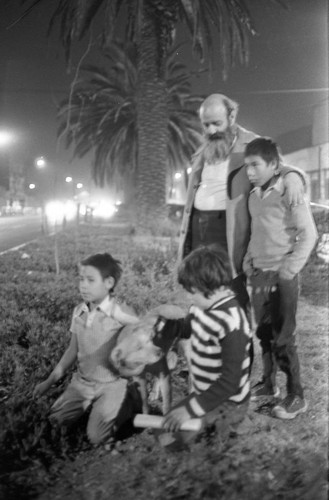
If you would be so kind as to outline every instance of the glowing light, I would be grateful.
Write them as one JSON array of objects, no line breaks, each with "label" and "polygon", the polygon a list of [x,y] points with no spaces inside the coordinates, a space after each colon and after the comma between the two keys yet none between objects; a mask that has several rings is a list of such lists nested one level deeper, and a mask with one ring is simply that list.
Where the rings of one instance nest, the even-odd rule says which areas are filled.
[{"label": "glowing light", "polygon": [[177,180],[181,178],[182,176],[183,175],[179,172],[177,172],[174,174],[174,178]]},{"label": "glowing light", "polygon": [[29,184],[29,189],[33,190],[34,189],[36,188],[36,185],[32,183]]},{"label": "glowing light", "polygon": [[82,189],[83,188],[83,184],[79,182],[79,184],[78,182],[76,186],[77,188],[78,189]]},{"label": "glowing light", "polygon": [[36,167],[41,169],[45,167],[46,165],[46,161],[44,157],[42,156],[37,158],[36,157],[35,163]]},{"label": "glowing light", "polygon": [[192,170],[192,167],[188,167],[187,170],[187,174],[190,174]]},{"label": "glowing light", "polygon": [[116,206],[112,203],[108,201],[103,200],[96,204],[94,205],[93,214],[94,216],[102,218],[111,218],[118,210]]},{"label": "glowing light", "polygon": [[69,183],[73,181],[73,178],[70,176],[68,176],[65,178],[65,182]]},{"label": "glowing light", "polygon": [[0,147],[5,146],[10,143],[13,142],[14,138],[13,134],[7,131],[3,130],[1,131],[0,132]]},{"label": "glowing light", "polygon": [[72,220],[76,216],[77,210],[77,206],[73,201],[69,201],[63,202],[55,200],[48,203],[45,207],[45,213],[48,219],[53,223],[62,223],[64,219],[68,220]]}]

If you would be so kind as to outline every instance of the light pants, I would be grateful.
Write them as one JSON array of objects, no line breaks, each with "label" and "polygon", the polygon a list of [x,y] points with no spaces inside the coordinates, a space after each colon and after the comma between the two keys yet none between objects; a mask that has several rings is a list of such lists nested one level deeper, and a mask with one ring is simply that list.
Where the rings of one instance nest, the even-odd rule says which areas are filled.
[{"label": "light pants", "polygon": [[129,385],[127,380],[120,378],[108,383],[103,383],[86,381],[76,373],[65,391],[55,402],[51,408],[50,418],[51,422],[60,425],[69,426],[79,419],[87,410],[91,408],[87,426],[87,434],[89,439],[92,444],[98,444],[105,441],[115,433],[121,425],[139,411],[138,404],[139,404],[137,390]]}]

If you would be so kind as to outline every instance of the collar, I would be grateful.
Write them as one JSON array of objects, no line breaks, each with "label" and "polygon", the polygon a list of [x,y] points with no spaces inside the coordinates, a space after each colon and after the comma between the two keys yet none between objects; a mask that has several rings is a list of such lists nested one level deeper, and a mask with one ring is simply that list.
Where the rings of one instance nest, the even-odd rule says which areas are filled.
[{"label": "collar", "polygon": [[262,193],[262,197],[264,197],[272,191],[276,191],[280,193],[280,196],[284,194],[285,189],[282,176],[278,174],[276,181],[272,184],[264,191],[262,191],[261,187],[257,186],[252,189],[250,193],[256,193],[260,198]]},{"label": "collar", "polygon": [[235,295],[231,288],[226,288],[221,292],[220,297],[205,311],[210,311],[217,308],[224,303],[236,297],[235,296]]},{"label": "collar", "polygon": [[103,301],[94,308],[93,311],[90,311],[88,303],[83,302],[80,307],[78,313],[79,315],[84,312],[88,314],[89,314],[94,311],[102,311],[106,316],[111,317],[113,313],[114,306],[115,304],[114,298],[115,297],[107,295],[103,300]]}]

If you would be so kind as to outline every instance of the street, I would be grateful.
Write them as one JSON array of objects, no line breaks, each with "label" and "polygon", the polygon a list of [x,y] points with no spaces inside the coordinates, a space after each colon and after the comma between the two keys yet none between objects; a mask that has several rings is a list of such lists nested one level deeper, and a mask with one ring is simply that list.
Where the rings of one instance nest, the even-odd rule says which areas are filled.
[{"label": "street", "polygon": [[23,244],[42,236],[41,215],[16,215],[12,216],[0,217],[0,253],[12,248]]}]

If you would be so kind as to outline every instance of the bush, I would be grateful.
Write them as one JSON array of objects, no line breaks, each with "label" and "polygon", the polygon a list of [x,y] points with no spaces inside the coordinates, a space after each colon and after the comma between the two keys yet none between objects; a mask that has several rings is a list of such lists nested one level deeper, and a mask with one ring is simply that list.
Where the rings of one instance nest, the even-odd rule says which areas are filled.
[{"label": "bush", "polygon": [[77,276],[77,263],[91,253],[108,251],[122,262],[123,276],[117,287],[117,295],[141,313],[162,301],[166,301],[170,292],[174,289],[173,270],[177,248],[171,239],[157,240],[156,244],[150,247],[148,238],[139,240],[128,236],[117,238],[104,232],[104,228],[91,228],[81,227],[79,233],[63,233],[56,236],[61,274],[56,275],[53,250],[54,238],[50,237],[28,245],[21,251],[15,251],[4,255],[0,264],[3,285],[0,290],[0,345],[2,353],[0,376],[2,383],[2,393],[8,396],[0,407],[0,417],[2,424],[0,432],[1,464],[4,470],[25,466],[36,460],[48,466],[56,458],[70,453],[85,444],[85,432],[75,432],[74,437],[69,434],[59,434],[50,428],[47,418],[50,405],[62,391],[70,376],[66,378],[46,396],[37,401],[32,400],[33,387],[48,375],[63,353],[69,342],[69,329],[73,307],[80,301]]}]

